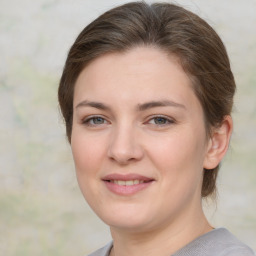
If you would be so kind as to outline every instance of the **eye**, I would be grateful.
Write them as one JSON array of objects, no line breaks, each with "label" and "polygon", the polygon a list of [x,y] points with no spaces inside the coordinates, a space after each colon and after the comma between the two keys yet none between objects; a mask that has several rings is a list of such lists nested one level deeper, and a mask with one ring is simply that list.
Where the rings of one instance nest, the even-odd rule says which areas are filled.
[{"label": "eye", "polygon": [[100,116],[92,116],[94,117],[89,117],[84,120],[83,123],[84,124],[88,126],[98,126],[106,124],[108,124],[108,121],[104,118]]},{"label": "eye", "polygon": [[147,122],[150,124],[161,126],[162,126],[174,123],[174,120],[171,119],[166,117],[160,116],[156,116],[152,118]]}]

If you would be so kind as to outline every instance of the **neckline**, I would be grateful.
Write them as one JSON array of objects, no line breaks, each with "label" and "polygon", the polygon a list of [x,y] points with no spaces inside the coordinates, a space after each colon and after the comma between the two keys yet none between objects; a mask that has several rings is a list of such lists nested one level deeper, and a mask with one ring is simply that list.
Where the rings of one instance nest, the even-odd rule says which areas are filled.
[{"label": "neckline", "polygon": [[[178,250],[173,254],[170,256],[175,256],[183,250],[184,250],[188,247],[195,243],[195,242],[200,240],[206,237],[211,236],[216,233],[226,231],[228,230],[222,227],[217,227],[219,228],[214,228],[206,233],[203,234],[197,237],[190,242],[188,243]],[[113,247],[113,240],[106,245],[106,248],[104,256],[110,256],[110,253]]]}]

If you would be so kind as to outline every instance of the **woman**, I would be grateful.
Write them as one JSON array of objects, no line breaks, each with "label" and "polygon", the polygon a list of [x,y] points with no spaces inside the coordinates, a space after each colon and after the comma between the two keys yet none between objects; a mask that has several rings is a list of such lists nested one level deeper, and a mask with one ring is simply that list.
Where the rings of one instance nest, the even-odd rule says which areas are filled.
[{"label": "woman", "polygon": [[252,250],[238,240],[225,228],[214,229],[207,220],[202,209],[202,198],[213,196],[216,190],[216,180],[220,162],[226,153],[232,131],[232,119],[230,115],[232,108],[235,84],[225,47],[215,31],[202,19],[181,7],[166,3],[149,5],[143,2],[133,2],[110,10],[88,25],[79,35],[69,52],[59,86],[59,102],[66,125],[66,132],[72,149],[79,186],[86,200],[95,212],[109,227],[114,241],[90,255],[96,256],[153,255],[212,255],[247,256],[254,255]]}]

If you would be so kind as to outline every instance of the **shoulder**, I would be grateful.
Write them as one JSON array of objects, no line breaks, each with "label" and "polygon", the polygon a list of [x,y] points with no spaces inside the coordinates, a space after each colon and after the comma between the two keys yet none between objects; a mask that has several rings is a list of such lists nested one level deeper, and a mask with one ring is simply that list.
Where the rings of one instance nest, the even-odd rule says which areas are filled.
[{"label": "shoulder", "polygon": [[112,247],[112,242],[109,243],[103,247],[88,255],[89,256],[109,256],[109,253]]},{"label": "shoulder", "polygon": [[218,228],[207,233],[199,237],[178,251],[178,252],[173,255],[176,256],[231,256],[255,256],[255,253],[246,245],[239,240],[225,228]]}]

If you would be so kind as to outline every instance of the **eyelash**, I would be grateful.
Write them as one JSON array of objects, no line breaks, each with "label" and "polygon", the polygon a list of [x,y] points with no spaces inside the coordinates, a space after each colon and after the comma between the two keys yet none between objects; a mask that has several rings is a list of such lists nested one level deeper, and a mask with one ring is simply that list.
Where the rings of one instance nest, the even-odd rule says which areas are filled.
[{"label": "eyelash", "polygon": [[172,124],[176,123],[175,122],[174,120],[168,117],[160,115],[157,115],[152,117],[146,122],[149,123],[151,122],[149,121],[155,120],[156,122],[156,119],[161,119],[166,123],[159,124],[157,124],[155,123],[151,125],[156,125],[160,127],[166,126]]},{"label": "eyelash", "polygon": [[[107,121],[104,117],[100,116],[91,116],[82,121],[82,125],[83,123],[84,125],[92,127],[96,127],[100,125],[106,124]],[[94,121],[97,119],[103,119],[101,120],[105,123],[97,124],[93,124],[89,122]]]},{"label": "eyelash", "polygon": [[[159,115],[157,115],[152,117],[145,122],[145,124],[149,124],[154,125],[161,127],[176,123],[174,122],[176,121],[172,119],[165,116]],[[109,122],[103,117],[101,116],[91,116],[82,121],[82,125],[83,124],[90,127],[97,127],[105,124]],[[156,119],[160,119],[166,123],[159,124],[155,123],[149,123],[153,120],[154,121],[156,121]],[[94,121],[97,119],[101,119],[103,123],[98,124],[92,123],[89,122]]]}]

